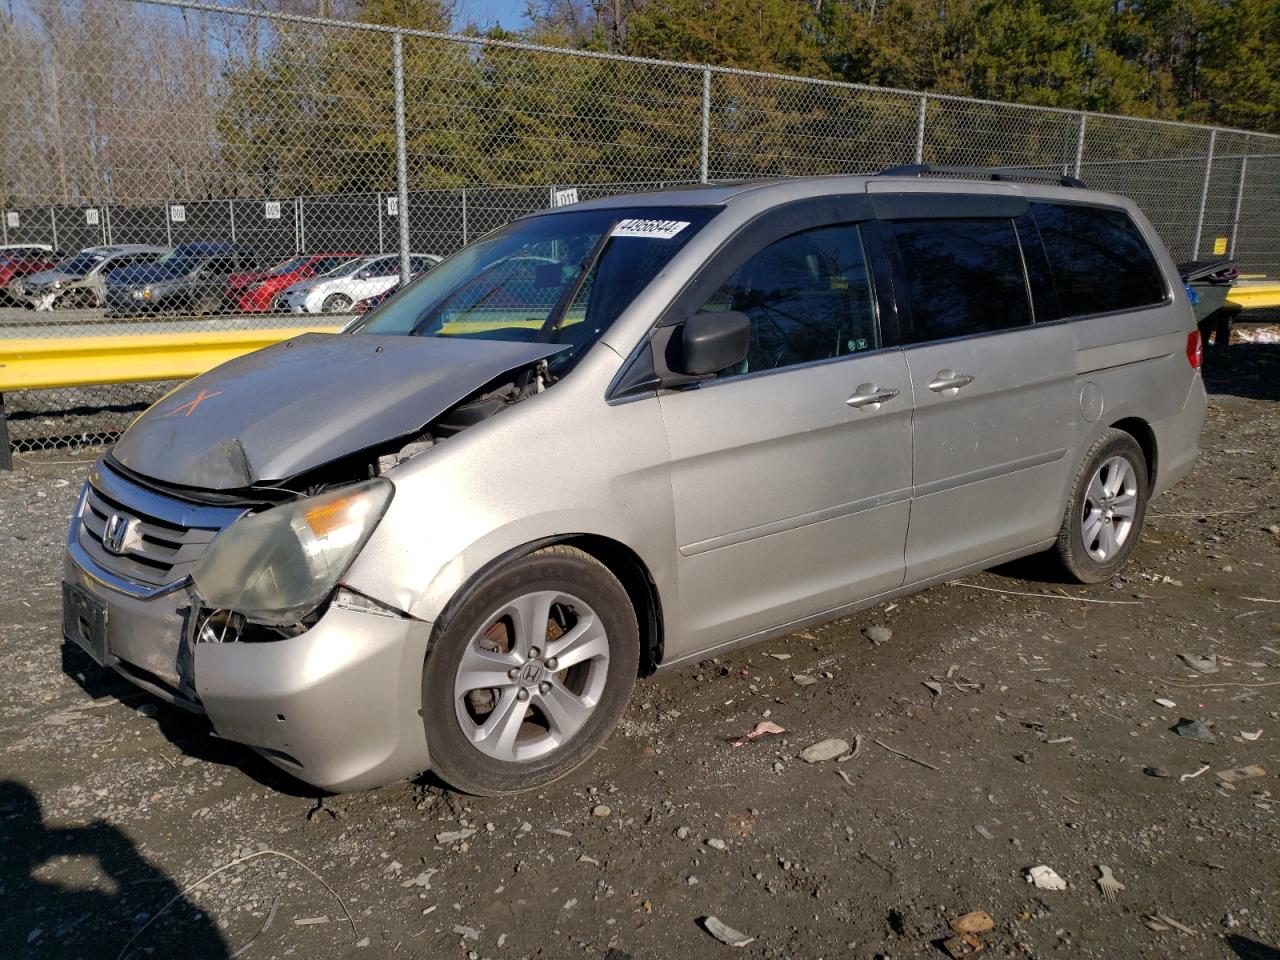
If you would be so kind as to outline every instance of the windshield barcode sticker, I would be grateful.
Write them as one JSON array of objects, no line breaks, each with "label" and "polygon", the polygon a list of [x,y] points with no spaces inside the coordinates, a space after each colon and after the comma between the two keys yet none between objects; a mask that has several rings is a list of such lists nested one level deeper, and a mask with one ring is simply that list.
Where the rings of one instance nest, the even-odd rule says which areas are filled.
[{"label": "windshield barcode sticker", "polygon": [[648,219],[625,219],[618,222],[612,232],[611,237],[637,237],[659,239],[671,239],[691,224],[687,221]]}]

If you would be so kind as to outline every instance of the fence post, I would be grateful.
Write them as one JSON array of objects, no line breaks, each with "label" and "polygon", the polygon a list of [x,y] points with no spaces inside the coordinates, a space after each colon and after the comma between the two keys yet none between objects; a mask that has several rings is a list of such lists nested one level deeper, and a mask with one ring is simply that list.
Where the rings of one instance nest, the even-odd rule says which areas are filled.
[{"label": "fence post", "polygon": [[926,123],[927,102],[928,97],[921,95],[919,99],[915,149],[914,156],[914,163],[923,164],[923,153]]},{"label": "fence post", "polygon": [[230,228],[231,243],[236,245],[236,231],[234,207],[234,199],[229,198],[227,202],[228,204]]},{"label": "fence post", "polygon": [[462,238],[462,244],[465,248],[468,242],[468,221],[467,198],[467,191],[464,186],[461,190],[461,216]]},{"label": "fence post", "polygon": [[1226,254],[1234,259],[1235,253],[1237,233],[1242,205],[1243,192],[1246,178],[1248,155],[1244,153],[1241,157],[1240,168],[1228,249]]},{"label": "fence post", "polygon": [[383,215],[383,197],[380,191],[375,194],[375,214],[377,223],[378,235],[378,254],[385,253],[385,245]]},{"label": "fence post", "polygon": [[709,183],[709,149],[710,127],[711,70],[709,66],[703,66],[702,72],[701,121],[700,150],[700,183]]},{"label": "fence post", "polygon": [[171,200],[165,202],[164,209],[164,216],[166,227],[166,245],[171,248],[173,247],[172,228],[172,205]]},{"label": "fence post", "polygon": [[59,250],[55,209],[52,205],[49,209],[52,232],[52,246],[55,253]]},{"label": "fence post", "polygon": [[395,108],[397,196],[399,235],[400,275],[402,284],[408,284],[410,276],[407,167],[403,49],[403,35],[398,31],[392,34],[393,49],[393,75]]},{"label": "fence post", "polygon": [[1073,170],[1073,176],[1077,179],[1081,178],[1082,162],[1085,139],[1085,133],[1087,118],[1087,114],[1080,113],[1076,141],[1075,156]]},{"label": "fence post", "polygon": [[0,392],[0,471],[11,471],[13,467],[11,448],[4,405],[4,396]]},{"label": "fence post", "polygon": [[296,236],[297,240],[297,253],[302,254],[306,250],[305,219],[305,207],[304,198],[300,196],[296,199],[297,207],[297,216],[296,218],[297,230]]},{"label": "fence post", "polygon": [[1207,202],[1207,197],[1212,169],[1216,135],[1216,128],[1211,128],[1210,134],[1200,201],[1191,255],[1192,261],[1198,256]]}]

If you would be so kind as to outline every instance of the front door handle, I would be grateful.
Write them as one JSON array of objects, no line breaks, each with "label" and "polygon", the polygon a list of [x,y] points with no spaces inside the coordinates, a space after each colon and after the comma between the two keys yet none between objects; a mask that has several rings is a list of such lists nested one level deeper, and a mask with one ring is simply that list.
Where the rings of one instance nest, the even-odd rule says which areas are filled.
[{"label": "front door handle", "polygon": [[864,383],[857,387],[854,394],[846,400],[847,405],[856,408],[874,411],[879,409],[881,405],[890,401],[899,395],[900,391],[893,388],[880,388],[873,383]]},{"label": "front door handle", "polygon": [[937,373],[935,377],[928,385],[930,390],[949,396],[955,395],[960,389],[973,383],[976,378],[967,374],[959,374],[950,369],[943,369]]}]

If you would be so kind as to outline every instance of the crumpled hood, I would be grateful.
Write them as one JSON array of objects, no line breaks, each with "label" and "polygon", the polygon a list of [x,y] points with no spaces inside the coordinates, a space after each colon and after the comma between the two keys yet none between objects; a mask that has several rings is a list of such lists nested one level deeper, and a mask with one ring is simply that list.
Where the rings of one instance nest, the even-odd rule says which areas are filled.
[{"label": "crumpled hood", "polygon": [[227,490],[284,480],[374,445],[413,434],[462,399],[504,373],[531,364],[562,349],[562,345],[369,334],[306,334],[227,362],[175,390],[142,414],[124,433],[112,451],[114,459],[130,470],[161,482],[210,490]]}]

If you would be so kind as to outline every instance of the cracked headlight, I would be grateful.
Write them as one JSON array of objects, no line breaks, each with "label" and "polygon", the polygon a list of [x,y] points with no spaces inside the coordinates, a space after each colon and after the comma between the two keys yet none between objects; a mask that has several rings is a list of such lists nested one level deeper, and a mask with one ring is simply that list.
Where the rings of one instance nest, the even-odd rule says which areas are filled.
[{"label": "cracked headlight", "polygon": [[236,611],[255,621],[274,625],[294,623],[320,605],[332,591],[373,532],[391,500],[394,488],[389,480],[376,479],[326,492],[241,518],[219,533],[191,573],[197,593],[208,608]]}]

